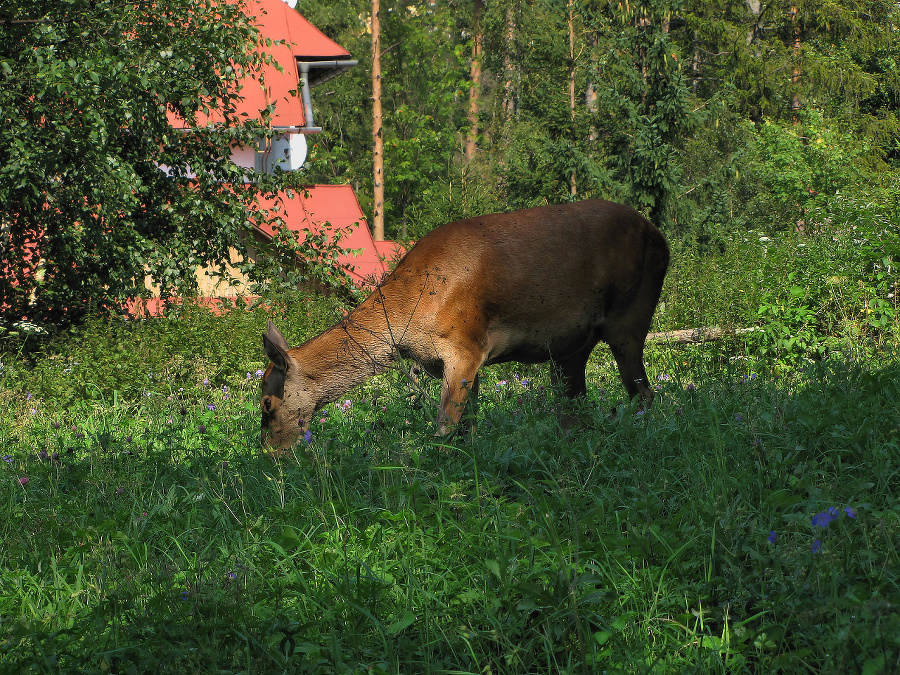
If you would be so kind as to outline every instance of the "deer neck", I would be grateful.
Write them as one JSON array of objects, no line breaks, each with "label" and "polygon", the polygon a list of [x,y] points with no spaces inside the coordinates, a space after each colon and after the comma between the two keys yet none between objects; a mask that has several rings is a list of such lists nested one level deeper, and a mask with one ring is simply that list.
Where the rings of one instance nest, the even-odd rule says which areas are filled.
[{"label": "deer neck", "polygon": [[338,399],[344,393],[385,369],[393,358],[395,346],[388,329],[388,321],[379,319],[379,313],[363,311],[362,307],[349,314],[344,320],[303,345],[291,351],[292,356],[298,361],[302,373],[310,379],[317,398],[317,408]]}]

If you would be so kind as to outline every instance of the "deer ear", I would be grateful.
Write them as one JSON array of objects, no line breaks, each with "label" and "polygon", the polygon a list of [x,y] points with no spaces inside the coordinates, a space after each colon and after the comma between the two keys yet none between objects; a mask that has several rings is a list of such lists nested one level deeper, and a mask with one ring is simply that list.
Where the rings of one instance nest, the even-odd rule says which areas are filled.
[{"label": "deer ear", "polygon": [[292,360],[288,353],[290,348],[285,338],[275,326],[273,322],[269,320],[267,326],[267,331],[263,336],[263,343],[266,354],[273,364],[274,368],[282,373],[286,372]]}]

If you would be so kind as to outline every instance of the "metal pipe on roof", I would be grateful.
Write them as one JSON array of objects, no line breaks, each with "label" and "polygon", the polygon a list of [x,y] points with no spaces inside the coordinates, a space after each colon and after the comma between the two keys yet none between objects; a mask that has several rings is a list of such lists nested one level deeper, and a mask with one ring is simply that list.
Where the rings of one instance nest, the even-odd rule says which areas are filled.
[{"label": "metal pipe on roof", "polygon": [[[301,77],[303,82],[301,92],[305,115],[305,119],[304,130],[308,132],[321,132],[321,128],[316,126],[314,122],[310,90],[310,72],[313,68],[317,70],[330,69],[337,70],[335,69],[345,70],[358,65],[358,60],[301,61],[297,61]],[[319,81],[324,81],[331,78],[326,78]]]}]

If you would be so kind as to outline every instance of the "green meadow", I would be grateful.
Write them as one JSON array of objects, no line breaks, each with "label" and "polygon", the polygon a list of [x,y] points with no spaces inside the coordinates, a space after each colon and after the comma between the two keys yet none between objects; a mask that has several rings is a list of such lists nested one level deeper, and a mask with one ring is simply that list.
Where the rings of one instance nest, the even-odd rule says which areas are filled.
[{"label": "green meadow", "polygon": [[[334,321],[337,303],[322,298],[278,297],[262,308],[234,310],[218,317],[191,306],[155,320],[98,319],[55,337],[4,337],[0,364],[0,673],[892,673],[900,670],[900,372],[895,280],[832,239],[786,237],[777,242],[748,240],[716,253],[676,250],[654,331],[705,326],[756,327],[750,334],[699,344],[650,343],[646,357],[658,398],[646,413],[627,401],[607,348],[599,345],[590,364],[588,399],[572,404],[551,389],[547,367],[497,366],[483,373],[477,433],[448,439],[434,437],[436,383],[411,384],[400,366],[322,409],[309,439],[277,462],[260,454],[257,373],[265,364],[259,338],[270,315],[294,345]],[[568,435],[555,422],[560,411],[579,419]]]}]

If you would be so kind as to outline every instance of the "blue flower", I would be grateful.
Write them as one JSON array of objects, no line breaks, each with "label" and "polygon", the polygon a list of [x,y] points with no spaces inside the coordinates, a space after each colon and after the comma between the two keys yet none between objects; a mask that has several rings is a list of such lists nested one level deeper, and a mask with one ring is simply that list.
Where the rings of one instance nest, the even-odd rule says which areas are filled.
[{"label": "blue flower", "polygon": [[255,376],[258,378],[262,378],[264,374],[264,371],[260,369],[257,369],[255,372]]},{"label": "blue flower", "polygon": [[815,527],[827,528],[831,522],[837,519],[839,514],[837,507],[832,506],[825,511],[817,514],[812,519],[812,525]]},{"label": "blue flower", "polygon": [[304,439],[307,444],[311,444],[313,437],[313,435],[311,430],[307,430],[304,435]]},{"label": "blue flower", "polygon": [[209,404],[208,406],[208,410],[213,411],[217,410],[216,409],[216,406],[212,404]]},{"label": "blue flower", "polygon": [[811,550],[813,554],[817,553],[821,550],[822,544],[821,540],[816,539],[812,544]]},{"label": "blue flower", "polygon": [[7,454],[2,457],[3,461],[8,462],[6,463],[11,463],[14,461],[12,455]]},{"label": "blue flower", "polygon": [[771,531],[770,530],[767,540],[770,544],[774,544],[775,543],[777,539],[777,534],[775,530]]},{"label": "blue flower", "polygon": [[850,506],[844,508],[844,511],[847,516],[852,519],[856,519],[857,515],[857,514],[854,509],[853,510]]}]

